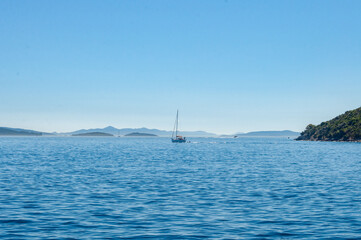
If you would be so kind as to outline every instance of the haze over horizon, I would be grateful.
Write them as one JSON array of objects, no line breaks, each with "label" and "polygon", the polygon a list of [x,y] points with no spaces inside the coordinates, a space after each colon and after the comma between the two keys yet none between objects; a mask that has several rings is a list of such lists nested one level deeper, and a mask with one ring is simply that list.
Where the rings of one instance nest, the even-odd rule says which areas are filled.
[{"label": "haze over horizon", "polygon": [[0,126],[46,131],[69,132],[85,128],[102,128],[108,126],[119,128],[138,128],[142,127],[169,130],[173,128],[176,109],[180,110],[180,128],[185,131],[204,131],[220,134],[268,130],[289,130],[301,132],[309,123],[319,124],[347,111],[359,107],[361,102],[361,30],[361,1],[150,1],[18,1],[2,0],[0,4],[0,85]]}]

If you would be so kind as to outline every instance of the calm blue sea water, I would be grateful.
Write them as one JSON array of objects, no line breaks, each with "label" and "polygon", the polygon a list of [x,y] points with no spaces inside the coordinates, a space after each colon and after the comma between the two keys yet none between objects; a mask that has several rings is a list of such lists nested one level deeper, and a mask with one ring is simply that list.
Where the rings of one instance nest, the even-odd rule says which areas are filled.
[{"label": "calm blue sea water", "polygon": [[47,138],[1,138],[0,139],[0,239],[217,239],[361,239],[361,143],[299,142],[286,139],[269,138],[211,139],[194,139],[188,144],[173,144],[166,138]]}]

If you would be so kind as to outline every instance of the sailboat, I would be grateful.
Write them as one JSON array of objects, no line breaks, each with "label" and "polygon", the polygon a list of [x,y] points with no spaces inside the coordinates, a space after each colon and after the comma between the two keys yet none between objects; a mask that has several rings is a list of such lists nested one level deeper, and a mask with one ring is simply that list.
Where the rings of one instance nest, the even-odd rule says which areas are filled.
[{"label": "sailboat", "polygon": [[177,109],[176,119],[172,134],[172,138],[171,139],[173,143],[184,143],[186,142],[186,138],[182,136],[178,135],[178,111]]}]

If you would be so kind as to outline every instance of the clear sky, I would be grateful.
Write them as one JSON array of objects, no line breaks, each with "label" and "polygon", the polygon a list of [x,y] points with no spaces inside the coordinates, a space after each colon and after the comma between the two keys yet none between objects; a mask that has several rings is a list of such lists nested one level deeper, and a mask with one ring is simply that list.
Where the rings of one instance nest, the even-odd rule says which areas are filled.
[{"label": "clear sky", "polygon": [[25,128],[43,131],[72,131],[81,128],[104,127],[110,125],[120,128],[131,127],[144,127],[172,130],[177,107],[180,111],[180,127],[184,130],[202,130],[218,133],[230,133],[263,130],[288,130],[302,131],[308,123],[317,124],[361,105],[361,1],[338,0],[260,1],[218,1],[204,0],[194,1],[120,0],[90,1],[86,0],[32,1],[2,0],[0,4],[0,126]]}]

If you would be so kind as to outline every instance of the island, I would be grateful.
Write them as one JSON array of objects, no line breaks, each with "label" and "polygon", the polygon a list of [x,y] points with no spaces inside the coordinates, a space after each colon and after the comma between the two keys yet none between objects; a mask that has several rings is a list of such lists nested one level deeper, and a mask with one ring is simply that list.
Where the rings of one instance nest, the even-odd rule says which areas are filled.
[{"label": "island", "polygon": [[51,135],[45,133],[32,130],[31,130],[16,128],[0,127],[0,136],[41,136],[46,134],[47,135]]},{"label": "island", "polygon": [[298,136],[301,134],[298,132],[296,132],[288,130],[284,130],[282,131],[257,131],[245,133],[239,133],[235,135],[238,137],[293,137],[293,138]]},{"label": "island", "polygon": [[309,124],[306,128],[296,140],[319,141],[336,141],[357,142],[361,142],[361,107],[354,110],[348,111],[328,121],[322,123],[318,125]]},{"label": "island", "polygon": [[144,133],[137,132],[134,132],[124,135],[126,137],[156,137],[158,136],[154,134]]},{"label": "island", "polygon": [[90,132],[86,133],[82,133],[76,134],[72,134],[72,136],[88,137],[112,137],[115,135],[111,134],[102,132]]}]

